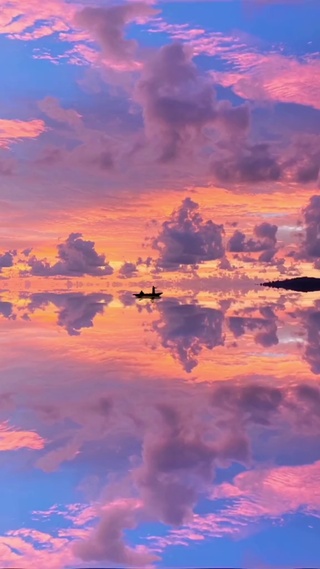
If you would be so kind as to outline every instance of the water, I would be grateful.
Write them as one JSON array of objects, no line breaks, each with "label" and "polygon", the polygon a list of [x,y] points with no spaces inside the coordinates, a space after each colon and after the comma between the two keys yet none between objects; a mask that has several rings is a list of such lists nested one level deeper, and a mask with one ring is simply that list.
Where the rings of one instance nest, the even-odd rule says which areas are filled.
[{"label": "water", "polygon": [[86,567],[282,567],[319,566],[320,481],[320,294],[304,294],[257,288],[245,291],[218,291],[191,296],[185,291],[168,292],[161,301],[136,301],[130,292],[114,291],[3,292],[0,304],[1,364],[0,405],[0,482],[0,547],[1,567],[43,567],[55,569]]}]

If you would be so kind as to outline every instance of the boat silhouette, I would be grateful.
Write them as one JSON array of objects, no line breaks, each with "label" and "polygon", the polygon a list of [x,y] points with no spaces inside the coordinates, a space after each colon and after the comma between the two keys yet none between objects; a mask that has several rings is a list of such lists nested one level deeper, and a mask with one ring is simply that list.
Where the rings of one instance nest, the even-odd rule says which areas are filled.
[{"label": "boat silhouette", "polygon": [[161,292],[156,292],[156,287],[152,286],[152,292],[150,293],[146,293],[143,291],[142,290],[138,293],[134,293],[133,297],[134,296],[139,299],[145,299],[145,298],[154,300],[155,299],[159,299],[163,293]]}]

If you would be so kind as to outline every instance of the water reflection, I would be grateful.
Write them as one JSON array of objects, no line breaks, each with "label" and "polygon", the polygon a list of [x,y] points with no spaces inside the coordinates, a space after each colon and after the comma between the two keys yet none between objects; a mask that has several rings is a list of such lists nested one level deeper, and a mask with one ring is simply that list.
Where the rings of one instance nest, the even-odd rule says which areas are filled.
[{"label": "water reflection", "polygon": [[[3,567],[35,565],[56,568],[138,566],[206,566],[242,566],[252,554],[272,566],[319,565],[317,539],[320,515],[319,479],[320,475],[319,437],[320,423],[320,304],[315,295],[301,301],[300,296],[260,292],[226,298],[223,293],[193,301],[182,295],[143,305],[135,303],[128,294],[78,293],[71,292],[4,295],[0,303],[0,333],[2,342],[0,400],[1,498],[2,508],[0,550]],[[297,527],[303,528],[308,548],[291,546]]]},{"label": "water reflection", "polygon": [[165,300],[158,305],[160,316],[153,324],[154,329],[158,334],[161,339],[162,346],[169,349],[172,354],[181,364],[186,372],[191,372],[198,363],[198,358],[203,348],[211,349],[224,344],[223,323],[224,315],[221,309],[206,308],[197,304],[185,304],[173,299],[171,300]]}]

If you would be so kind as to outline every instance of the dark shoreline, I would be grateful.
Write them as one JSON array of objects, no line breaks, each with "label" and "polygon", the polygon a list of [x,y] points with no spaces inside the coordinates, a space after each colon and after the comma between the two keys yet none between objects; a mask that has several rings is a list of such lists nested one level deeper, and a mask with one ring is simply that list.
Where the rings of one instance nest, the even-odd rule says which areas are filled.
[{"label": "dark shoreline", "polygon": [[261,283],[260,282],[260,286],[275,288],[279,288],[288,290],[292,290],[300,292],[311,292],[320,291],[320,278],[310,277],[298,277],[298,278],[279,280]]}]

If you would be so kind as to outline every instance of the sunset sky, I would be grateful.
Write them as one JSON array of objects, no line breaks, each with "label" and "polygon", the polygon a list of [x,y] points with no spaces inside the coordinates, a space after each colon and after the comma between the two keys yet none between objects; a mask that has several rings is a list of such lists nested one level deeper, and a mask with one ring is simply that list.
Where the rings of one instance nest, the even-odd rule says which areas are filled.
[{"label": "sunset sky", "polygon": [[[209,0],[205,1],[1,0],[0,13],[0,342],[0,567],[63,569],[141,567],[152,569],[211,567],[245,567],[249,569],[287,569],[295,567],[319,567],[320,497],[320,302],[318,293],[302,294],[258,287],[260,281],[306,275],[320,277],[320,0]],[[155,285],[165,293],[159,302],[136,301],[131,293]]]},{"label": "sunset sky", "polygon": [[58,0],[2,1],[0,17],[2,77],[0,131],[1,218],[1,276],[112,276],[112,280],[154,273],[156,277],[178,278],[179,271],[232,278],[243,274],[255,278],[266,272],[274,277],[287,271],[297,274],[307,271],[313,274],[319,252],[319,171],[320,79],[318,19],[320,14],[319,1],[271,1],[266,0],[189,2],[78,2]]}]

